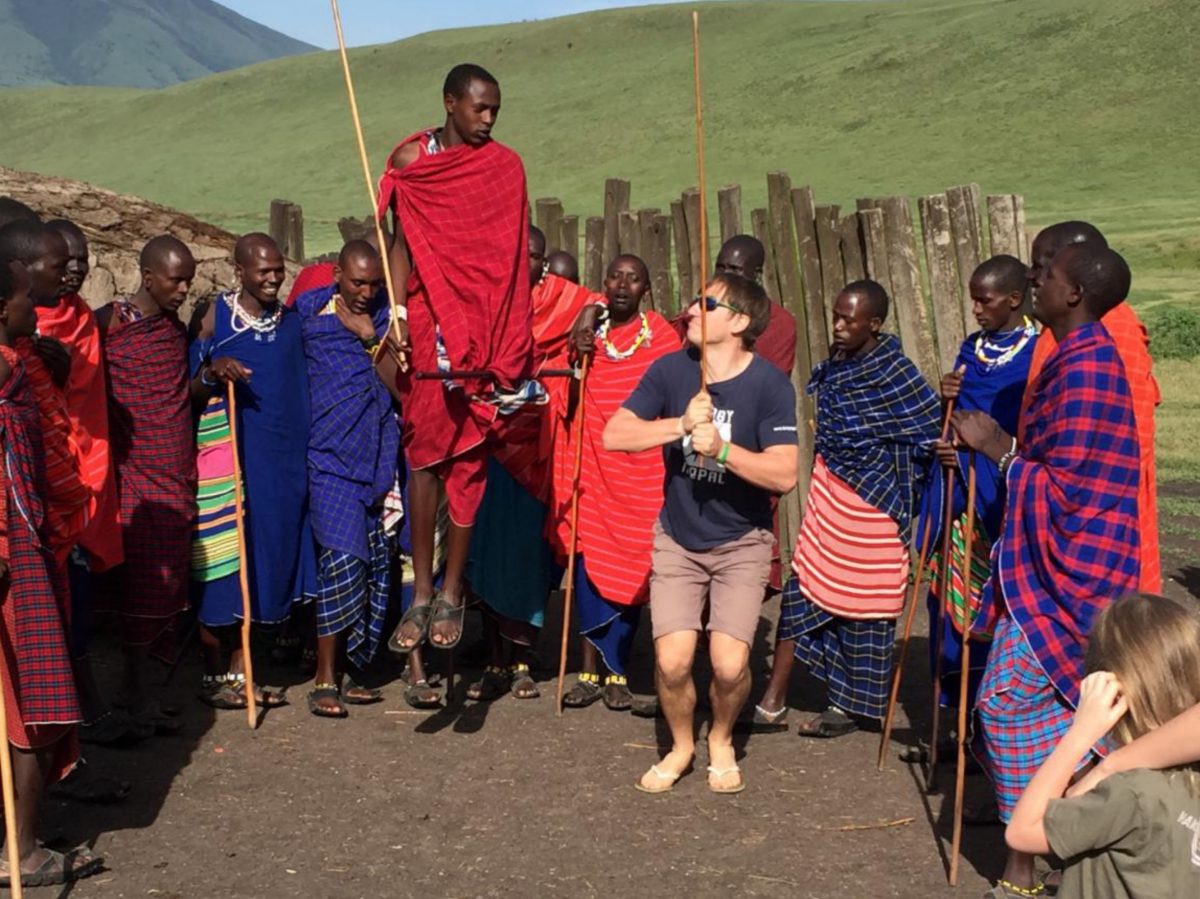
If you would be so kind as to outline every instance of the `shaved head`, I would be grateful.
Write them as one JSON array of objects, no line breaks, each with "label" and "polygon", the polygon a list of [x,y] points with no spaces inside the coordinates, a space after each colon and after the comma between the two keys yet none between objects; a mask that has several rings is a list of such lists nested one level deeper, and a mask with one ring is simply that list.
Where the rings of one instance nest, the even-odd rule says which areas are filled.
[{"label": "shaved head", "polygon": [[15,220],[24,220],[36,222],[41,222],[40,218],[34,210],[22,202],[3,195],[0,199],[0,228]]},{"label": "shaved head", "polygon": [[169,265],[174,258],[191,263],[194,267],[194,258],[189,248],[180,239],[168,234],[164,234],[153,238],[144,245],[139,257],[139,266],[142,271],[152,271],[159,272]]},{"label": "shaved head", "polygon": [[338,259],[338,266],[344,269],[350,266],[352,262],[368,263],[380,259],[380,254],[374,245],[366,239],[348,241],[340,251]]},{"label": "shaved head", "polygon": [[625,263],[631,264],[635,266],[644,282],[649,283],[649,274],[647,265],[641,258],[633,254],[621,254],[614,258],[610,263],[607,270],[607,274],[611,277],[618,268],[620,264]]},{"label": "shaved head", "polygon": [[43,252],[42,239],[47,227],[38,219],[26,219],[22,218],[11,221],[0,228],[0,256],[11,260],[15,260],[27,266],[33,264]]},{"label": "shaved head", "polygon": [[46,227],[57,231],[69,239],[74,238],[82,239],[86,241],[86,237],[83,231],[73,222],[67,219],[60,218],[51,220],[46,222]]},{"label": "shaved head", "polygon": [[1026,287],[1028,267],[1018,259],[1010,255],[1001,254],[987,259],[974,270],[970,280],[987,281],[1001,292],[1005,294],[1023,292]]},{"label": "shaved head", "polygon": [[889,298],[885,289],[878,282],[864,278],[844,286],[842,293],[859,297],[866,305],[872,318],[878,318],[881,322],[886,320],[889,309]]},{"label": "shaved head", "polygon": [[579,283],[579,272],[578,263],[574,256],[563,250],[557,250],[546,257],[549,272],[573,283]]},{"label": "shaved head", "polygon": [[529,227],[529,241],[531,253],[536,247],[539,254],[544,254],[547,246],[545,233],[539,228],[531,224]]},{"label": "shaved head", "polygon": [[237,264],[244,265],[250,262],[258,255],[272,252],[282,255],[276,242],[270,235],[260,232],[252,232],[240,237],[234,247],[234,259]]},{"label": "shaved head", "polygon": [[730,238],[722,245],[716,259],[714,267],[716,272],[726,272],[736,274],[754,281],[760,281],[765,261],[765,248],[759,240],[751,235],[739,234]]},{"label": "shaved head", "polygon": [[1107,246],[1107,242],[1102,233],[1093,225],[1087,222],[1074,220],[1061,222],[1050,226],[1039,232],[1032,245],[1031,262],[1027,278],[1035,283],[1048,267],[1054,256],[1066,246],[1081,243],[1095,243],[1101,246]]},{"label": "shaved head", "polygon": [[1068,281],[1081,289],[1084,301],[1092,315],[1099,319],[1128,296],[1131,283],[1131,273],[1127,263],[1121,255],[1106,246],[1089,242],[1067,246],[1055,257],[1054,265],[1061,268]]}]

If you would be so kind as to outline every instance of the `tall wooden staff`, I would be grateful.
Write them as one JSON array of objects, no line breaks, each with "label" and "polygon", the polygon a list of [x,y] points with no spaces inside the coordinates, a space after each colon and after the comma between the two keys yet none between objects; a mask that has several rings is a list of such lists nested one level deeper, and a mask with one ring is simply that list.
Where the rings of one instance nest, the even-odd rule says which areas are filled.
[{"label": "tall wooden staff", "polygon": [[940,680],[942,673],[942,656],[947,606],[951,581],[951,571],[953,495],[956,472],[956,468],[947,468],[945,472],[944,495],[942,517],[941,569],[939,573],[937,629],[935,634],[931,697],[932,702],[928,773],[926,779],[927,790],[932,791],[936,788],[940,723]]},{"label": "tall wooden staff", "polygon": [[579,486],[582,466],[584,413],[586,384],[592,356],[586,355],[582,358],[578,400],[575,410],[576,419],[574,430],[575,451],[573,464],[568,559],[564,596],[562,632],[556,698],[556,715],[561,717],[563,713],[564,686],[567,662],[570,618],[575,586],[575,573],[578,527]]},{"label": "tall wooden staff", "polygon": [[699,243],[700,283],[701,296],[699,305],[701,332],[700,357],[700,373],[701,391],[707,390],[706,350],[707,346],[707,301],[703,294],[703,288],[708,276],[708,239],[702,101],[700,65],[699,16],[698,11],[692,11],[695,111],[696,149],[698,173],[699,217],[700,238]]},{"label": "tall wooden staff", "polygon": [[964,558],[962,576],[964,603],[962,626],[959,697],[957,724],[957,750],[953,829],[950,867],[948,879],[951,886],[957,886],[958,871],[962,837],[966,763],[965,744],[967,730],[970,634],[973,623],[971,606],[972,590],[971,582],[972,554],[976,509],[977,479],[975,464],[975,452],[971,451],[968,458],[968,476],[967,507],[964,534]]},{"label": "tall wooden staff", "polygon": [[[406,316],[398,304],[393,282],[388,249],[382,224],[376,210],[376,194],[365,144],[343,33],[338,0],[330,0],[351,115],[355,131],[368,198],[375,227],[389,301],[391,327],[398,345],[402,342],[398,323]],[[401,370],[406,370],[407,364],[402,354],[399,359]],[[376,355],[383,351],[385,342],[381,342],[376,350]]]},{"label": "tall wooden staff", "polygon": [[2,666],[0,666],[0,744],[0,783],[2,789],[5,820],[6,852],[10,877],[10,888],[13,899],[23,899],[23,886],[21,882],[20,857],[18,838],[17,815],[15,805],[15,794],[10,745],[8,738],[8,729]]},{"label": "tall wooden staff", "polygon": [[241,631],[241,643],[248,722],[252,731],[257,725],[257,701],[250,641],[251,631],[251,603],[248,576],[249,560],[245,533],[244,506],[242,492],[242,473],[238,450],[236,415],[235,383],[231,380],[227,384],[227,412],[233,463],[235,512],[239,559],[239,579],[242,598],[243,617]]},{"label": "tall wooden staff", "polygon": [[[923,535],[920,547],[916,555],[917,559],[909,604],[899,648],[899,654],[893,673],[891,689],[883,726],[878,758],[878,769],[882,770],[892,728],[912,628],[919,601],[920,590],[931,542],[931,529],[927,527]],[[951,418],[955,403],[953,399],[947,401],[942,423],[941,440],[948,440]]]}]

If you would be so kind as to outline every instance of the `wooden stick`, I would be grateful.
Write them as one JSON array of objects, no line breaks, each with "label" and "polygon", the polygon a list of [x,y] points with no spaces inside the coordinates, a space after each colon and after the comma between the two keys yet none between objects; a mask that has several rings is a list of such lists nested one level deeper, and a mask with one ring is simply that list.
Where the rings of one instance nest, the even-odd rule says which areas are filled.
[{"label": "wooden stick", "polygon": [[964,530],[964,557],[962,577],[964,588],[964,598],[958,715],[957,720],[957,749],[953,828],[948,881],[951,886],[957,885],[960,852],[962,839],[966,760],[965,747],[967,725],[970,665],[969,660],[972,592],[971,579],[973,536],[976,510],[977,478],[975,466],[975,451],[970,451],[968,458],[968,481],[966,518]]},{"label": "wooden stick", "polygon": [[585,390],[591,359],[591,355],[584,355],[582,362],[578,400],[575,410],[576,419],[574,428],[575,452],[573,465],[568,562],[564,594],[561,642],[556,698],[556,715],[561,717],[563,713],[563,700],[568,651],[570,618],[574,592],[575,569],[578,527],[579,485],[582,463],[584,414],[585,410]]},{"label": "wooden stick", "polygon": [[[882,770],[888,744],[890,739],[899,692],[912,628],[920,595],[920,589],[932,537],[930,529],[926,528],[920,547],[916,555],[915,577],[913,581],[905,623],[900,643],[899,655],[893,672],[891,689],[882,731],[878,760],[878,770]],[[949,437],[950,421],[954,406],[954,399],[947,401],[942,422],[941,439],[945,441]]]},{"label": "wooden stick", "polygon": [[707,389],[706,349],[707,343],[707,314],[704,287],[709,276],[708,263],[708,243],[705,164],[704,153],[702,102],[700,64],[699,17],[698,11],[692,11],[696,145],[698,176],[700,238],[699,242],[701,283],[698,287],[701,295],[699,306],[701,333],[700,356],[700,378],[702,391]]},{"label": "wooden stick", "polygon": [[926,790],[931,792],[937,787],[938,738],[940,727],[940,680],[942,673],[942,654],[946,616],[946,609],[950,579],[952,540],[953,491],[955,482],[955,468],[946,468],[945,477],[942,523],[941,568],[939,573],[937,629],[935,635],[934,667],[932,679],[932,690],[931,737],[929,747],[929,766],[926,781]]},{"label": "wooden stick", "polygon": [[10,744],[8,738],[8,730],[6,705],[3,700],[4,690],[2,665],[0,668],[0,743],[0,785],[2,789],[5,820],[6,852],[10,877],[11,896],[15,899],[23,899],[23,886],[21,882],[20,858],[14,782]]},{"label": "wooden stick", "polygon": [[[397,343],[402,346],[402,336],[399,323],[402,317],[398,310],[397,295],[394,288],[388,250],[382,223],[376,212],[376,193],[365,143],[343,32],[338,0],[331,0],[331,6],[351,115],[353,121],[368,198],[375,227],[389,301],[391,327]],[[400,362],[401,371],[407,370],[405,355],[401,349]],[[384,341],[376,351],[376,357],[383,351]]]},{"label": "wooden stick", "polygon": [[227,413],[233,464],[235,512],[239,559],[239,579],[242,598],[243,619],[241,629],[241,640],[248,723],[253,731],[257,725],[257,713],[255,687],[250,641],[251,631],[251,604],[248,574],[249,559],[245,532],[242,474],[238,451],[236,416],[235,382],[231,380],[227,384]]}]

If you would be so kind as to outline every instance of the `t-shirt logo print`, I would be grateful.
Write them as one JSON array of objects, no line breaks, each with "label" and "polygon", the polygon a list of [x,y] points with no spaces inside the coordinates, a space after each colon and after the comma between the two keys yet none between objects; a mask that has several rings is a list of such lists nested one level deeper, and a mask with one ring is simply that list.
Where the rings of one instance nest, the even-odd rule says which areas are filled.
[{"label": "t-shirt logo print", "polygon": [[[725,484],[725,466],[714,459],[697,454],[692,446],[692,439],[689,434],[683,438],[684,459],[683,466],[684,473],[692,480],[708,483]],[[734,409],[714,409],[712,420],[723,442],[729,442],[732,438],[732,421]]]},{"label": "t-shirt logo print", "polygon": [[1195,867],[1200,867],[1200,819],[1188,814],[1185,812],[1181,812],[1178,819],[1178,823],[1193,832],[1191,846],[1191,862]]}]

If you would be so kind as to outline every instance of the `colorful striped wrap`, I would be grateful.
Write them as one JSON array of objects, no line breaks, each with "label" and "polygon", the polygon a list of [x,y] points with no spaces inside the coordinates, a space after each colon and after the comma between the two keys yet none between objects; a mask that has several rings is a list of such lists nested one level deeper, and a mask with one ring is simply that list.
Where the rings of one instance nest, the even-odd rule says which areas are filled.
[{"label": "colorful striped wrap", "polygon": [[240,568],[236,523],[234,467],[226,396],[212,396],[201,414],[197,428],[197,464],[199,477],[197,495],[198,512],[191,547],[191,577],[193,581],[208,582],[236,573]]}]

